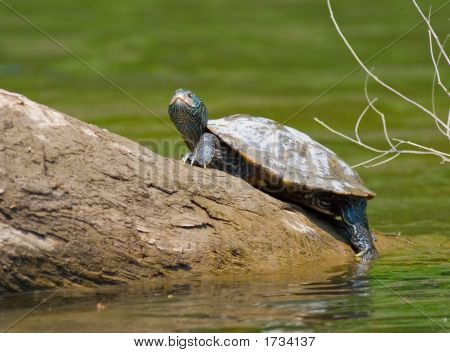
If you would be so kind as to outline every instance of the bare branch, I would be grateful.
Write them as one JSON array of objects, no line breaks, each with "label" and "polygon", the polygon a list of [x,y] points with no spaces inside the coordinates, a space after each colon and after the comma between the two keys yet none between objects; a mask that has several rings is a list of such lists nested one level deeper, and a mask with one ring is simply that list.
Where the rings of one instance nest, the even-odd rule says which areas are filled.
[{"label": "bare branch", "polygon": [[412,0],[412,1],[414,5],[426,24],[428,28],[429,32],[430,32],[439,48],[441,54],[443,55],[447,62],[447,65],[450,65],[450,60],[446,53],[442,44],[441,44],[439,39],[431,25],[430,21],[429,20],[424,14],[421,8],[420,8],[415,0]]},{"label": "bare branch", "polygon": [[318,123],[325,127],[326,128],[330,131],[354,143],[374,152],[381,153],[385,153],[386,151],[375,148],[357,140],[338,131],[332,128],[322,121],[320,120],[316,117],[312,118]]},{"label": "bare branch", "polygon": [[366,99],[369,103],[370,107],[379,115],[382,123],[384,135],[387,142],[393,150],[395,148],[389,136],[387,128],[386,120],[384,114],[377,109],[373,104],[374,102],[370,100],[368,92],[368,81],[369,75],[367,75],[364,90]]},{"label": "bare branch", "polygon": [[328,7],[332,21],[337,31],[341,38],[344,42],[348,49],[357,61],[363,70],[373,79],[382,86],[399,97],[426,113],[429,116],[446,131],[449,129],[445,123],[441,120],[431,111],[415,101],[408,97],[403,94],[383,81],[374,74],[364,64],[350,44],[341,30],[334,16],[333,10],[331,6],[331,0],[327,0]]},{"label": "bare branch", "polygon": [[[424,19],[429,29],[429,39],[431,58],[434,67],[434,71],[432,93],[432,112],[422,105],[401,93],[380,79],[370,70],[363,63],[342,32],[334,16],[331,6],[331,1],[327,0],[328,7],[332,21],[338,33],[351,53],[354,57],[360,66],[367,74],[364,87],[365,97],[368,103],[357,119],[354,129],[355,137],[354,138],[336,130],[317,118],[314,118],[314,120],[333,133],[370,151],[377,153],[379,155],[353,166],[353,168],[362,166],[369,168],[388,163],[402,154],[423,155],[429,155],[437,157],[441,159],[441,163],[450,163],[450,154],[407,140],[399,139],[390,137],[387,125],[385,114],[378,109],[375,105],[377,98],[370,98],[368,90],[368,82],[370,77],[383,87],[392,93],[424,112],[433,119],[438,128],[439,132],[450,138],[450,109],[446,124],[437,116],[435,106],[435,86],[438,85],[449,95],[448,90],[443,83],[439,71],[439,63],[442,56],[448,60],[447,54],[443,51],[449,36],[446,37],[443,46],[440,42],[431,26],[431,21],[424,16],[419,8],[419,12]],[[370,145],[364,142],[359,133],[361,121],[362,122],[370,108],[379,116],[382,124],[384,137],[389,147],[388,149],[381,149]],[[440,49],[436,60],[433,49],[433,37]],[[415,149],[401,149],[400,146],[410,146]],[[383,157],[387,157],[380,161]]]},{"label": "bare branch", "polygon": [[412,142],[394,138],[393,140],[400,142],[402,144],[406,144],[425,150],[423,151],[412,151],[404,150],[400,152],[403,153],[407,153],[424,154],[428,154],[435,155],[441,158],[443,163],[448,162],[450,162],[450,154],[439,151],[432,148],[428,147]]},{"label": "bare branch", "polygon": [[363,167],[368,168],[372,168],[389,162],[390,161],[391,161],[396,158],[401,154],[399,153],[397,153],[393,155],[389,158],[381,162],[376,163],[371,165],[366,165]]},{"label": "bare branch", "polygon": [[[356,165],[352,166],[352,168],[356,168],[361,166],[365,166],[366,167],[365,165],[370,163],[383,157],[393,152],[394,151],[389,150],[375,157],[368,160],[362,162]],[[397,143],[397,145],[395,145],[395,150],[400,144],[402,143]],[[400,155],[401,154],[397,151],[396,155]]]},{"label": "bare branch", "polygon": [[[429,43],[430,55],[434,68],[433,82],[432,97],[432,110],[434,114],[436,114],[435,105],[435,89],[434,87],[436,84],[440,86],[446,94],[450,97],[450,93],[441,80],[439,68],[439,63],[443,53],[445,53],[445,50],[440,51],[438,55],[438,60],[435,60],[434,54],[432,34],[431,30],[428,30]],[[431,28],[431,5],[429,9],[428,22]],[[445,49],[446,43],[448,39],[449,35],[447,35],[442,46],[443,49]],[[441,129],[439,125],[438,126],[440,131],[445,134]]]},{"label": "bare branch", "polygon": [[374,103],[377,99],[378,98],[374,98],[365,108],[359,116],[355,125],[355,135],[358,142],[361,142],[361,139],[359,135],[359,126],[363,118],[367,112],[370,108],[372,103]]},{"label": "bare branch", "polygon": [[[440,61],[442,56],[442,52],[439,53],[437,58],[435,61],[431,41],[431,36],[429,33],[430,46],[431,56],[435,70],[434,70],[432,86],[431,97],[432,110],[434,114],[436,114],[435,99],[435,88],[436,84],[440,84],[440,85],[448,95],[449,94],[448,90],[442,83],[440,78],[439,67]],[[450,139],[450,108],[449,110],[447,122],[447,129],[445,130],[442,129],[439,124],[436,124],[441,133],[445,135]],[[450,34],[446,36],[443,45],[444,49],[450,36]]]},{"label": "bare branch", "polygon": [[[450,97],[450,93],[449,91],[444,85],[441,80],[440,74],[438,66],[438,62],[435,60],[434,55],[432,41],[431,33],[432,32],[428,31],[429,37],[430,50],[430,54],[433,64],[435,70],[436,84],[440,86],[447,95],[448,96]],[[439,55],[439,59],[441,56],[441,52]]]},{"label": "bare branch", "polygon": [[[315,116],[314,120],[326,128],[330,131],[352,142],[369,150],[380,154],[380,155],[370,160],[361,163],[353,167],[360,166],[389,154],[407,154],[428,155],[432,155],[440,158],[442,163],[446,163],[450,162],[450,154],[409,141],[402,140],[394,138],[392,140],[399,142],[399,144],[395,145],[391,149],[387,150],[382,150],[366,144],[355,139],[347,135],[332,128],[328,125],[316,117]],[[407,144],[418,148],[424,150],[403,150],[396,148],[402,144]]]},{"label": "bare branch", "polygon": [[[450,129],[450,108],[448,111],[447,128],[448,126],[447,133]],[[450,140],[450,133],[448,133],[448,136]]]}]

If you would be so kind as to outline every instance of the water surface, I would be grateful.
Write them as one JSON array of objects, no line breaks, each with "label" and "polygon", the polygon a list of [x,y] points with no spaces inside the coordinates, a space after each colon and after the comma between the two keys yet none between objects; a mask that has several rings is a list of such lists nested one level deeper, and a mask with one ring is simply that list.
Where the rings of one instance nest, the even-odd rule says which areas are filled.
[{"label": "water surface", "polygon": [[[195,278],[187,280],[158,282],[126,287],[110,287],[97,290],[70,290],[6,296],[0,298],[0,328],[13,332],[175,332],[278,332],[282,331],[331,332],[448,332],[450,328],[450,264],[448,256],[448,240],[436,237],[433,246],[421,244],[419,248],[410,248],[385,256],[374,263],[370,269],[360,263],[351,263],[330,268],[319,273],[312,268],[303,268],[295,272],[266,275],[249,275],[239,274],[217,278]],[[20,319],[29,309],[51,296],[51,298],[25,317]]]}]

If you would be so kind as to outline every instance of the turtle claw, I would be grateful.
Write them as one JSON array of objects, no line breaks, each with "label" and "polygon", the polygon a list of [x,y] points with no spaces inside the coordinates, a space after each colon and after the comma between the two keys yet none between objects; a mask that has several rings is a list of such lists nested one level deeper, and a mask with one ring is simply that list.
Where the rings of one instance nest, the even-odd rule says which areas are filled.
[{"label": "turtle claw", "polygon": [[359,261],[363,262],[372,260],[376,258],[377,258],[377,251],[374,249],[376,248],[366,248],[355,255],[357,261]]},{"label": "turtle claw", "polygon": [[193,166],[196,160],[198,166],[202,166],[206,171],[208,164],[208,162],[203,160],[201,159],[203,158],[197,158],[197,155],[195,154],[194,153],[192,157],[190,157],[190,162],[191,166]]},{"label": "turtle claw", "polygon": [[[207,161],[202,161],[202,159],[198,157],[196,153],[188,152],[190,153],[186,153],[182,158],[182,162],[187,163],[188,163],[192,166],[194,166],[194,164],[196,164],[203,167],[205,169],[207,169],[208,163]],[[197,164],[196,162],[197,160]]]},{"label": "turtle claw", "polygon": [[367,253],[368,253],[368,249],[366,249],[356,254],[355,253],[355,257],[358,259],[356,260],[362,260]]},{"label": "turtle claw", "polygon": [[187,163],[191,162],[189,161],[192,160],[194,156],[193,157],[193,153],[189,152],[185,154],[182,158],[182,162]]}]

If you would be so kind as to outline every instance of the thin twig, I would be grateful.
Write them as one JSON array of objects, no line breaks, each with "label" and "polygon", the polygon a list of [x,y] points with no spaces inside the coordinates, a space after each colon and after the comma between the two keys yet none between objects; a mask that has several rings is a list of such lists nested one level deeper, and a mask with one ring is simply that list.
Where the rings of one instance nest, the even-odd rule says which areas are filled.
[{"label": "thin twig", "polygon": [[442,158],[442,162],[450,162],[450,154],[439,151],[435,149],[418,144],[411,141],[407,141],[395,138],[392,139],[399,142],[403,144],[407,144],[424,150],[425,151],[414,151],[404,150],[400,152],[403,153],[409,153],[424,154],[428,154],[435,155],[441,158]]},{"label": "thin twig", "polygon": [[370,103],[373,103],[378,99],[376,98],[375,98],[367,105],[358,118],[356,123],[355,126],[355,135],[358,142],[361,142],[361,139],[359,135],[359,126],[363,118],[367,112],[370,108],[371,104]]},{"label": "thin twig", "polygon": [[[332,128],[328,125],[316,117],[312,118],[320,124],[326,128],[330,131],[354,143],[374,152],[379,153],[384,155],[391,154],[413,154],[428,155],[432,155],[436,156],[440,158],[442,163],[446,163],[450,162],[450,154],[446,153],[409,141],[402,140],[394,138],[391,140],[397,141],[402,143],[400,144],[406,144],[414,146],[424,150],[425,151],[413,150],[401,150],[396,148],[388,150],[382,150],[366,144],[364,142],[360,142],[355,139],[336,130]],[[364,162],[357,165],[358,166],[364,164]]]},{"label": "thin twig", "polygon": [[[431,56],[435,70],[434,70],[432,86],[431,94],[431,98],[432,110],[434,114],[436,114],[435,99],[435,87],[438,81],[439,83],[440,81],[439,65],[442,57],[442,52],[439,53],[437,58],[435,61],[431,41],[431,36],[429,36],[430,44]],[[447,121],[447,128],[445,132],[436,122],[436,124],[441,133],[447,136],[450,141],[450,108],[449,113]],[[444,49],[450,36],[450,34],[448,34],[445,39],[443,43]],[[448,93],[448,89],[440,83],[442,88]]]},{"label": "thin twig", "polygon": [[[328,93],[344,81],[357,72],[362,69],[358,66],[357,66],[343,77],[325,90],[320,94],[310,101],[305,105],[292,114],[285,120],[281,123],[285,124],[292,119],[322,98],[326,94]],[[425,21],[421,20],[413,26],[382,48],[377,51],[372,55],[365,61],[367,64],[372,61],[387,50],[393,47],[397,43],[404,38],[421,25]],[[447,6],[449,2],[447,2],[437,8],[431,15],[435,15]]]},{"label": "thin twig", "polygon": [[335,18],[331,4],[331,0],[327,0],[327,3],[330,14],[331,19],[339,35],[348,49],[357,61],[361,68],[377,82],[382,86],[388,90],[401,98],[424,112],[437,122],[437,124],[440,124],[443,129],[448,131],[449,127],[442,121],[432,112],[428,109],[423,106],[400,92],[383,81],[370,71],[364,64],[346,38],[341,29]]},{"label": "thin twig", "polygon": [[386,151],[385,150],[381,150],[368,145],[342,133],[332,128],[322,121],[316,117],[312,119],[326,128],[330,131],[344,138],[365,148],[374,152],[381,153],[385,153]]},{"label": "thin twig", "polygon": [[450,131],[449,133],[450,129],[450,108],[448,111],[447,128],[448,126],[447,133],[447,134],[450,140]]},{"label": "thin twig", "polygon": [[[352,166],[352,168],[356,168],[361,166],[365,166],[365,165],[370,163],[383,157],[395,151],[388,150],[383,153],[375,157],[368,160],[362,162],[356,165]],[[402,143],[397,143],[397,145],[395,145],[396,150],[397,148],[397,147]],[[398,152],[397,150],[397,154],[401,154]]]},{"label": "thin twig", "polygon": [[[313,119],[330,131],[337,135],[362,147],[378,154],[377,156],[353,166],[353,168],[361,166],[369,168],[388,163],[402,154],[425,155],[430,155],[435,156],[441,159],[441,163],[446,163],[450,162],[450,154],[410,141],[390,137],[385,115],[375,105],[377,98],[370,99],[368,88],[368,81],[370,77],[389,91],[423,111],[432,117],[436,124],[440,132],[447,136],[450,136],[450,109],[446,125],[436,114],[435,103],[435,94],[434,89],[436,82],[449,94],[441,80],[439,70],[439,62],[442,56],[446,57],[446,53],[443,50],[449,36],[447,36],[444,42],[444,47],[440,44],[439,40],[435,38],[441,50],[436,60],[435,58],[432,45],[432,36],[435,37],[434,31],[430,29],[429,34],[431,58],[433,62],[434,68],[432,99],[432,112],[420,104],[404,95],[380,79],[373,72],[371,68],[370,71],[360,59],[342,32],[334,16],[330,0],[327,0],[330,16],[337,31],[347,47],[363,70],[367,73],[364,88],[365,97],[368,103],[357,119],[354,130],[355,138],[354,138],[336,130],[317,118]],[[370,108],[380,117],[383,128],[383,133],[386,141],[390,148],[385,150],[364,143],[359,133],[360,125]],[[403,145],[413,146],[416,149],[399,149]],[[424,18],[429,28],[431,28],[431,21]],[[388,158],[373,164],[369,164],[384,157]],[[395,145],[392,141],[396,141]]]},{"label": "thin twig", "polygon": [[445,51],[444,48],[435,32],[431,25],[431,24],[428,18],[426,17],[421,8],[420,8],[415,0],[412,0],[413,3],[426,24],[428,28],[429,32],[430,32],[439,48],[440,51],[446,60],[448,65],[450,65],[450,60]]},{"label": "thin twig", "polygon": [[381,162],[376,163],[371,165],[366,165],[363,167],[368,168],[372,168],[389,162],[396,158],[400,155],[400,153],[396,153],[389,158]]},{"label": "thin twig", "polygon": [[[445,87],[441,80],[439,69],[439,62],[435,60],[434,54],[433,43],[432,34],[431,30],[428,30],[429,43],[430,55],[434,68],[434,70],[433,85],[438,84],[449,97],[450,97],[450,93],[448,89]],[[430,5],[428,17],[428,22],[431,27],[431,7]],[[448,35],[447,35],[442,46],[444,50],[448,37]],[[440,51],[438,55],[439,55],[439,61],[441,57],[443,52],[445,53],[445,51]],[[433,113],[436,114],[435,109],[433,109]]]},{"label": "thin twig", "polygon": [[[436,84],[440,86],[447,95],[448,96],[450,97],[450,93],[449,91],[444,85],[441,80],[440,74],[437,61],[435,60],[434,55],[432,41],[431,33],[432,32],[428,31],[429,37],[430,50],[430,54],[433,64],[435,71],[436,80]],[[441,56],[441,52],[439,55]]]},{"label": "thin twig", "polygon": [[393,150],[395,148],[389,136],[386,122],[385,115],[374,106],[373,101],[371,101],[368,92],[368,81],[369,75],[367,75],[364,88],[364,91],[366,99],[369,103],[370,107],[379,115],[382,123],[384,135],[387,142]]}]

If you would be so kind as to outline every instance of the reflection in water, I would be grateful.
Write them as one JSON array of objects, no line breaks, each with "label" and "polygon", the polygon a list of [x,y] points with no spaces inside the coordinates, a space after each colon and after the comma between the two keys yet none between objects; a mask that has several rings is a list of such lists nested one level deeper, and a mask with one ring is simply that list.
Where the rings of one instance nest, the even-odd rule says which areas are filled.
[{"label": "reflection in water", "polygon": [[[348,286],[352,290],[352,294],[359,297],[369,297],[369,286],[370,284],[369,275],[373,262],[371,261],[369,262],[365,261],[359,262],[359,261],[349,265],[349,268],[345,280]],[[366,306],[369,307],[369,305]]]},{"label": "reflection in water", "polygon": [[[368,277],[372,262],[356,262],[356,261],[344,266],[335,267],[336,274],[332,275],[323,282],[311,283],[303,284],[294,295],[305,298],[324,298],[321,300],[311,300],[309,306],[303,305],[298,301],[294,303],[303,311],[297,315],[301,316],[304,323],[310,325],[319,324],[328,321],[353,319],[370,316],[366,308],[370,308],[369,283]],[[338,308],[340,303],[342,303],[341,308]]]},{"label": "reflection in water", "polygon": [[[12,327],[9,331],[86,331],[185,332],[226,331],[239,332],[304,331],[346,332],[357,331],[421,331],[442,332],[449,329],[450,310],[448,304],[448,294],[450,289],[448,251],[438,251],[419,253],[414,249],[414,257],[409,254],[398,254],[381,258],[372,265],[358,262],[322,269],[317,263],[296,273],[247,275],[242,274],[217,278],[198,278],[180,281],[164,281],[144,285],[125,287],[112,287],[95,290],[69,290],[60,292],[52,299]],[[49,296],[51,292],[41,292],[28,294],[0,296],[0,327],[5,328],[30,308]],[[402,298],[414,304],[417,310]],[[423,313],[434,319],[429,320]]]}]

